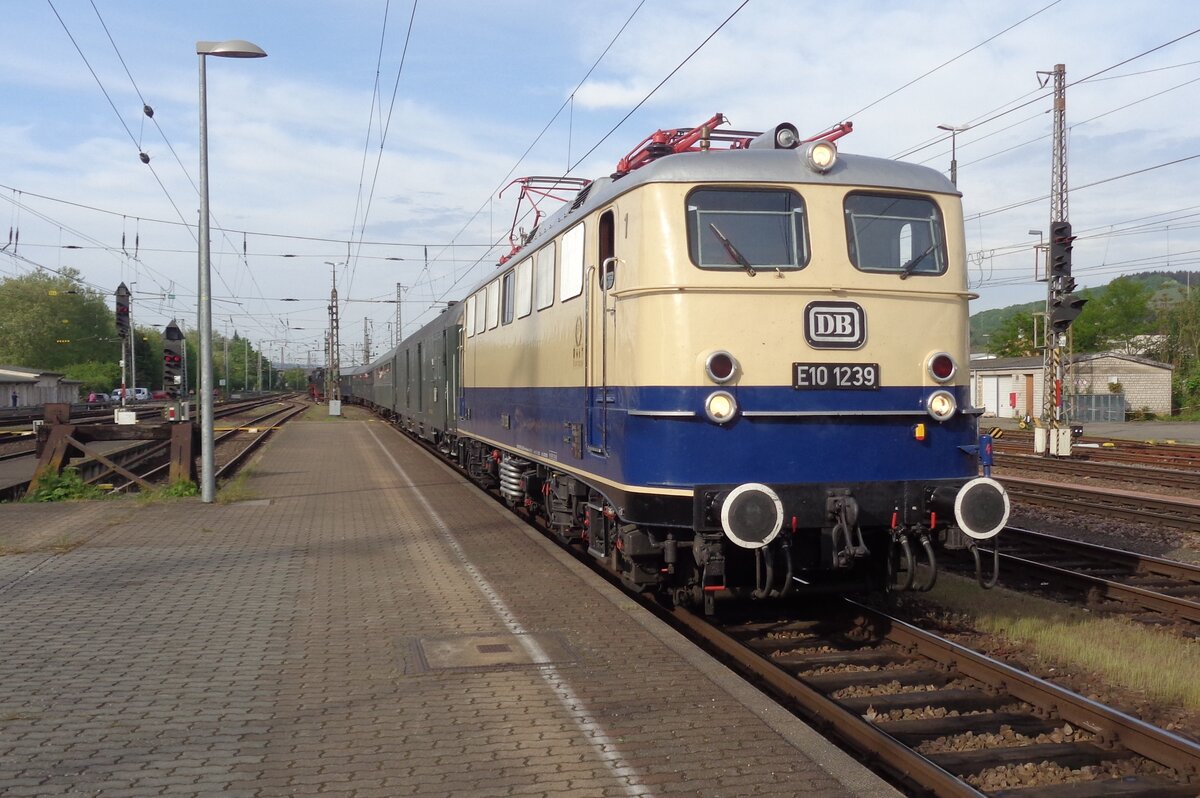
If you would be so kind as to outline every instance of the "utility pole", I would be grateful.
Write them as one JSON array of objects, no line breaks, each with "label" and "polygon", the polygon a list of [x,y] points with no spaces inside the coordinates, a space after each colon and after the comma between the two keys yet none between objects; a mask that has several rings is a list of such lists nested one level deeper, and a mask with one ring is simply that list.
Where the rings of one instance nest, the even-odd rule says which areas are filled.
[{"label": "utility pole", "polygon": [[327,373],[327,378],[330,387],[326,394],[330,402],[330,415],[340,415],[340,377],[338,300],[336,285],[336,263],[326,262],[332,269],[333,275],[331,297],[329,308],[329,353]]},{"label": "utility pole", "polygon": [[364,317],[364,340],[363,361],[363,365],[368,365],[370,362],[371,339],[370,330],[371,323],[369,318]]},{"label": "utility pole", "polygon": [[1076,285],[1071,275],[1071,251],[1074,239],[1069,222],[1065,110],[1065,65],[1057,64],[1052,73],[1041,72],[1043,87],[1052,76],[1054,82],[1053,129],[1049,256],[1047,266],[1047,296],[1044,330],[1045,338],[1044,345],[1043,419],[1048,429],[1049,441],[1034,439],[1037,452],[1064,456],[1070,454],[1070,436],[1067,410],[1064,401],[1064,390],[1067,384],[1071,353],[1069,330],[1072,322],[1082,309],[1085,300],[1070,296]]},{"label": "utility pole", "polygon": [[402,292],[404,288],[400,283],[396,283],[396,313],[394,333],[392,343],[393,347],[398,346],[399,342],[403,340],[402,323]]}]

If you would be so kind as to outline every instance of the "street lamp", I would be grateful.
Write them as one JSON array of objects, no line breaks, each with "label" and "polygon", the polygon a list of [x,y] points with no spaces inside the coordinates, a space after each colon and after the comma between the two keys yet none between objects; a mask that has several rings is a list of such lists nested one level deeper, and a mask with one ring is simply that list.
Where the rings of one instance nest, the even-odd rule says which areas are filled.
[{"label": "street lamp", "polygon": [[957,132],[962,132],[969,129],[970,125],[957,126],[945,124],[937,125],[938,129],[950,132],[952,144],[952,152],[950,178],[953,185],[957,186],[956,136]]},{"label": "street lamp", "polygon": [[201,413],[201,500],[206,503],[213,503],[215,496],[215,474],[214,470],[212,332],[211,304],[210,223],[208,177],[206,75],[206,56],[245,58],[263,58],[267,54],[258,46],[242,40],[229,40],[222,42],[197,41],[196,52],[199,58],[199,132],[200,214],[199,227],[198,300],[200,409]]}]

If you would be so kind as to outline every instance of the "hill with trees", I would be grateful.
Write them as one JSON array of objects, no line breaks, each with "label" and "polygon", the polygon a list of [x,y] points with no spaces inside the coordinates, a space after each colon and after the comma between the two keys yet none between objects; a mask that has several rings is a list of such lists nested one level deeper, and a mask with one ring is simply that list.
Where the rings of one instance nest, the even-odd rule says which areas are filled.
[{"label": "hill with trees", "polygon": [[[1174,406],[1185,412],[1200,412],[1200,272],[1175,271],[1141,273],[1119,277],[1103,287],[1076,292],[1089,301],[1071,327],[1074,352],[1117,351],[1146,357],[1168,363],[1174,367],[1173,382]],[[1043,331],[1042,318],[1046,303],[1040,301],[980,312],[971,317],[971,346],[973,352],[986,352],[999,357],[1033,356],[1039,354]]]}]

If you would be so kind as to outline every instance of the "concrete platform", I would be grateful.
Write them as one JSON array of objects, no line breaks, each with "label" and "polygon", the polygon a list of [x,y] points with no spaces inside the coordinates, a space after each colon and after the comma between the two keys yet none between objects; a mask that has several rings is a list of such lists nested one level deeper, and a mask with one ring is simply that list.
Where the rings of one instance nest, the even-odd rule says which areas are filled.
[{"label": "concrete platform", "polygon": [[13,796],[84,795],[325,796],[745,796],[879,796],[896,794],[872,774],[538,535],[394,430],[347,407],[347,418],[292,422],[264,449],[244,485],[245,501],[207,506],[191,499],[141,505],[134,501],[0,507],[0,795]]}]

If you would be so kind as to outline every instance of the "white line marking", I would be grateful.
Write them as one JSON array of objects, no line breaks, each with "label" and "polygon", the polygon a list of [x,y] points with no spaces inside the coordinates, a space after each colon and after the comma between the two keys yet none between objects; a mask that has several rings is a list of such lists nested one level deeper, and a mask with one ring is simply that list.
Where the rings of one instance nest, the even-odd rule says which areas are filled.
[{"label": "white line marking", "polygon": [[[598,722],[588,714],[581,699],[577,696],[553,664],[543,664],[538,669],[548,687],[554,692],[565,712],[570,716],[584,736],[590,741],[597,754],[615,778],[620,781],[628,796],[649,796],[653,793],[648,787],[638,784],[637,774],[634,769],[622,763],[617,748]],[[409,484],[422,507],[438,528],[440,534],[508,630],[515,635],[535,662],[546,663],[549,658],[509,609],[503,600],[487,580],[472,564],[447,525],[391,453],[387,450],[369,425],[364,426],[405,483]]]}]

